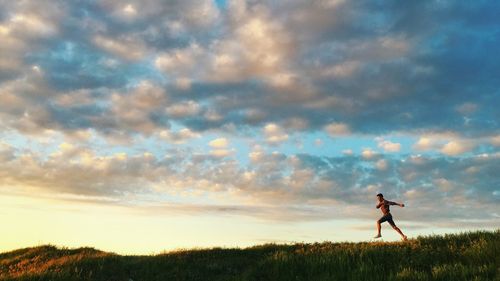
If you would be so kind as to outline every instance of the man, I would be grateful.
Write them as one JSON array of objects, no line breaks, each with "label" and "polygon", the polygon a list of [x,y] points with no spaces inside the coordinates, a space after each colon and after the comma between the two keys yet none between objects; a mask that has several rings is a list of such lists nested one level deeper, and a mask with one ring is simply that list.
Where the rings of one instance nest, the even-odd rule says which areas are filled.
[{"label": "man", "polygon": [[395,224],[391,215],[389,207],[391,205],[397,205],[401,207],[404,207],[405,205],[389,201],[384,199],[383,194],[380,193],[376,195],[378,199],[379,202],[376,206],[377,210],[379,207],[384,215],[377,221],[377,226],[378,234],[373,238],[378,238],[382,237],[381,234],[381,223],[387,221],[392,227],[395,230],[401,235],[403,240],[405,241],[407,240],[407,236],[405,236],[402,232]]}]

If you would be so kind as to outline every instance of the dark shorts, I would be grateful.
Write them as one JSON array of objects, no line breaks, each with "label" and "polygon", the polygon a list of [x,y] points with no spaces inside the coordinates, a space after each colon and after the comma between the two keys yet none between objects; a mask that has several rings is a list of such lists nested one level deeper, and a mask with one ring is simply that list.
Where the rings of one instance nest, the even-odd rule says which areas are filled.
[{"label": "dark shorts", "polygon": [[383,216],[377,221],[380,223],[386,222],[387,221],[391,226],[395,226],[395,224],[393,220],[392,216],[389,212],[389,214]]}]

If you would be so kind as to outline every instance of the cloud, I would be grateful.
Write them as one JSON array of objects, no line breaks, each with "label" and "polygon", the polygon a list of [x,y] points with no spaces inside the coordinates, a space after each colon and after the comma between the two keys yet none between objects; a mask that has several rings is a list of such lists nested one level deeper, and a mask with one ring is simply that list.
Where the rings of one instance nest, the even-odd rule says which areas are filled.
[{"label": "cloud", "polygon": [[444,192],[448,192],[454,189],[453,183],[448,180],[444,178],[439,178],[435,180],[434,179],[434,184],[442,191]]},{"label": "cloud", "polygon": [[111,120],[106,117],[93,121],[96,122],[111,122],[108,126],[127,131],[138,132],[149,134],[153,133],[157,127],[160,127],[150,115],[154,112],[160,112],[162,108],[162,104],[165,104],[167,100],[167,96],[164,90],[160,87],[148,81],[143,81],[130,91],[123,93],[113,93],[110,98],[111,104],[110,110],[113,115]]},{"label": "cloud", "polygon": [[0,39],[3,43],[0,47],[0,82],[6,80],[15,79],[30,67],[30,62],[25,61],[25,54],[29,52],[35,52],[43,48],[44,42],[52,40],[59,34],[59,26],[58,22],[65,13],[64,8],[53,3],[37,3],[28,2],[16,5],[13,3],[3,3],[3,13],[0,19]]},{"label": "cloud", "polygon": [[[399,4],[393,1],[380,3],[345,1],[228,1],[226,8],[219,9],[213,1],[105,0],[100,2],[4,1],[0,13],[0,118],[3,142],[0,146],[0,179],[2,191],[23,188],[52,193],[127,201],[128,195],[158,198],[168,195],[181,200],[208,200],[203,195],[221,196],[222,201],[171,207],[195,211],[210,210],[277,218],[323,219],[337,215],[345,208],[345,217],[365,218],[371,215],[364,205],[378,188],[388,196],[401,198],[418,207],[420,211],[404,218],[420,222],[486,218],[489,223],[499,201],[497,186],[499,112],[498,47],[498,3],[487,1],[468,4],[453,2]],[[361,140],[340,147],[342,157],[327,157],[328,149],[313,155],[305,144],[300,155],[285,143],[292,139],[308,144],[321,137],[326,149],[328,140],[325,133],[332,137],[385,136],[377,142],[377,149],[390,154],[378,153]],[[401,144],[390,140],[392,135],[418,138],[412,148],[421,155],[407,155],[401,152]],[[233,137],[243,138],[249,145],[249,149],[231,148]],[[224,136],[206,151],[197,145],[210,143],[207,134]],[[248,152],[248,163],[239,156]],[[457,203],[467,208],[456,210]],[[474,205],[465,199],[474,197]]]},{"label": "cloud", "polygon": [[345,135],[349,134],[350,132],[349,126],[345,124],[336,122],[333,122],[329,124],[324,128],[327,133],[331,136],[334,137],[334,136]]},{"label": "cloud", "polygon": [[[4,32],[22,36],[26,38],[38,38],[51,37],[57,34],[58,30],[58,26],[54,20],[59,18],[64,12],[56,8],[52,5],[53,11],[45,11],[41,13],[35,13],[31,9],[31,7],[24,11],[20,11],[13,13],[4,28]],[[49,16],[53,16],[54,18],[50,20]]]},{"label": "cloud", "polygon": [[225,138],[218,138],[209,142],[209,145],[214,148],[225,148],[229,145],[229,141]]},{"label": "cloud", "polygon": [[137,9],[131,4],[127,4],[121,11],[124,16],[127,17],[133,17],[137,15]]},{"label": "cloud", "polygon": [[442,147],[441,152],[447,155],[451,155],[453,156],[462,154],[468,152],[473,148],[472,144],[461,141],[451,141],[447,143]]},{"label": "cloud", "polygon": [[288,86],[293,79],[293,74],[284,67],[285,58],[289,52],[289,40],[285,30],[281,29],[280,24],[269,19],[264,10],[252,11],[244,9],[241,11],[242,17],[228,25],[225,31],[227,35],[214,41],[210,44],[202,45],[195,41],[185,48],[179,48],[160,54],[155,61],[155,66],[167,75],[173,75],[179,79],[187,79],[191,81],[225,83],[238,82],[256,78],[264,80],[278,87]]},{"label": "cloud", "polygon": [[1,142],[0,143],[0,160],[4,162],[7,162],[15,158],[14,151],[15,151],[13,147],[8,144]]},{"label": "cloud", "polygon": [[498,146],[496,147],[500,146],[500,135],[496,135],[496,136],[491,137],[490,142],[492,144],[495,146]]},{"label": "cloud", "polygon": [[413,145],[413,149],[418,150],[429,150],[435,147],[435,146],[432,139],[428,137],[420,137],[417,142]]},{"label": "cloud", "polygon": [[219,11],[214,1],[209,1],[205,0],[200,2],[198,1],[193,1],[194,5],[190,8],[188,13],[186,17],[189,21],[197,25],[202,26],[210,25],[212,23],[217,19],[219,15]]},{"label": "cloud", "polygon": [[236,150],[228,148],[230,141],[225,138],[217,138],[209,142],[209,146],[213,149],[210,152],[211,155],[216,157],[220,157],[221,158],[230,156],[234,154]]},{"label": "cloud", "polygon": [[171,105],[166,108],[166,113],[170,116],[176,118],[182,118],[196,115],[200,112],[201,108],[199,104],[194,101],[190,100],[191,101],[182,102]]},{"label": "cloud", "polygon": [[[399,152],[401,148],[401,144],[399,143],[395,143],[387,140],[379,139],[378,140],[378,147],[383,149],[384,151],[389,152]],[[423,141],[425,145],[426,140],[424,139]],[[422,144],[423,143],[419,144],[422,145]],[[420,140],[419,141],[420,143]]]},{"label": "cloud", "polygon": [[375,165],[378,170],[383,170],[381,171],[387,170],[388,166],[388,164],[386,160],[385,159],[381,159],[377,161]]},{"label": "cloud", "polygon": [[378,154],[370,148],[364,148],[361,153],[362,157],[366,159],[371,159],[373,158]]},{"label": "cloud", "polygon": [[[417,222],[444,221],[462,216],[471,219],[492,219],[487,214],[496,208],[498,201],[495,171],[499,160],[498,155],[463,157],[465,158],[410,156],[403,158],[378,158],[373,167],[367,166],[364,158],[355,156],[327,157],[304,154],[288,156],[278,152],[268,153],[261,147],[255,147],[250,154],[251,163],[243,165],[228,157],[235,153],[225,145],[219,145],[207,154],[200,154],[189,149],[171,149],[162,157],[149,152],[140,153],[121,151],[100,155],[88,147],[67,143],[60,143],[56,151],[49,158],[25,149],[21,151],[9,145],[2,145],[0,155],[2,159],[0,188],[5,191],[12,191],[9,186],[23,187],[17,191],[37,190],[37,194],[66,194],[78,196],[105,197],[124,204],[131,195],[138,202],[144,201],[144,207],[158,205],[165,194],[180,201],[210,194],[213,199],[210,204],[223,206],[229,199],[236,205],[261,209],[258,213],[245,212],[246,215],[265,218],[269,207],[263,206],[273,206],[273,219],[293,219],[286,215],[293,208],[303,209],[312,208],[306,217],[299,216],[293,220],[336,218],[339,208],[345,211],[341,216],[362,219],[370,217],[370,209],[365,210],[366,200],[372,200],[375,192],[382,192],[389,198],[399,198],[409,206],[419,206],[419,214],[405,215],[403,219]],[[193,204],[191,210],[195,212],[204,210],[203,205]],[[461,210],[454,208],[456,204],[468,207]],[[357,208],[356,212],[350,212],[346,206]],[[473,204],[465,198],[475,197]],[[440,200],[445,203],[436,206],[435,202]],[[152,202],[150,198],[156,198],[157,202]]]},{"label": "cloud", "polygon": [[218,148],[216,149],[212,149],[210,152],[211,155],[217,157],[221,157],[221,158],[230,156],[234,154],[235,152],[235,150],[233,149],[224,149]]},{"label": "cloud", "polygon": [[159,136],[160,138],[172,143],[177,144],[185,143],[187,141],[194,138],[198,138],[202,136],[201,135],[195,132],[194,132],[187,128],[184,128],[180,130],[175,132],[170,130],[164,130],[159,132]]},{"label": "cloud", "polygon": [[282,128],[276,124],[272,123],[271,123],[264,125],[263,131],[266,138],[266,141],[271,144],[277,144],[285,141],[288,140],[289,136],[284,132],[283,128]]},{"label": "cloud", "polygon": [[155,66],[160,70],[170,75],[175,75],[183,79],[195,79],[198,77],[193,77],[199,70],[200,65],[203,65],[207,51],[197,44],[192,42],[187,48],[181,49],[176,49],[171,51],[167,53],[161,54],[155,59]]},{"label": "cloud", "polygon": [[112,54],[128,60],[140,60],[145,56],[146,52],[145,48],[141,42],[132,38],[123,38],[119,39],[109,38],[99,35],[97,35],[92,41],[99,47],[111,53]]},{"label": "cloud", "polygon": [[[36,66],[42,74],[47,92],[100,91],[92,106],[96,112],[102,109],[114,92],[123,90],[140,80],[149,80],[165,88],[174,96],[170,105],[192,103],[201,105],[208,118],[186,115],[175,117],[178,122],[192,130],[249,126],[257,128],[268,123],[303,131],[327,130],[331,134],[382,134],[407,131],[434,132],[452,131],[465,136],[490,135],[498,126],[495,106],[498,96],[491,91],[499,84],[487,74],[494,73],[499,58],[494,51],[498,42],[492,40],[496,24],[489,12],[497,7],[492,3],[476,3],[474,11],[459,3],[400,6],[390,2],[379,5],[364,3],[358,5],[345,1],[302,3],[295,1],[280,3],[273,1],[237,2],[220,11],[212,1],[173,1],[168,4],[155,0],[122,2],[109,0],[97,3],[66,3],[58,6],[52,1],[5,6],[5,15],[0,20],[3,56],[0,65],[0,81],[11,82],[22,78]],[[97,126],[86,117],[72,118],[77,125],[68,126],[64,118],[56,118],[50,122],[34,122],[45,129]],[[245,118],[246,113],[259,109],[261,119]],[[470,65],[472,75],[458,71],[456,65]],[[148,113],[165,124],[168,118],[155,111]],[[453,42],[477,42],[477,48],[461,48],[465,45]],[[126,134],[151,132],[131,126]],[[415,17],[432,19],[423,24],[417,21]],[[480,22],[475,11],[481,11],[485,15]],[[455,81],[462,81],[471,87],[459,87]],[[288,120],[302,120],[291,126]],[[26,84],[33,84],[32,78],[26,78]],[[454,39],[450,41],[436,40],[445,37]],[[47,108],[39,110],[55,111]]]},{"label": "cloud", "polygon": [[494,142],[494,137],[489,136],[487,137],[479,136],[481,137],[464,137],[454,133],[445,132],[441,133],[437,133],[421,136],[418,140],[412,147],[414,150],[421,151],[433,151],[440,152],[447,155],[454,156],[474,151],[482,146],[491,147],[492,150],[495,145]]}]

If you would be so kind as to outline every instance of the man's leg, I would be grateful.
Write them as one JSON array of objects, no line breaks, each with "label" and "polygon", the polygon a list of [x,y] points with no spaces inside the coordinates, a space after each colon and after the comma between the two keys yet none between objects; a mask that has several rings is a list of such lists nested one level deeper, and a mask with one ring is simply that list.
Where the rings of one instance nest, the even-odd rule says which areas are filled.
[{"label": "man's leg", "polygon": [[403,234],[403,232],[397,227],[392,219],[390,220],[389,221],[389,222],[394,230],[395,230],[402,236],[403,240],[407,241],[405,240],[407,240],[407,236]]},{"label": "man's leg", "polygon": [[380,238],[381,236],[381,224],[380,220],[376,222],[377,230],[377,235],[373,238]]}]

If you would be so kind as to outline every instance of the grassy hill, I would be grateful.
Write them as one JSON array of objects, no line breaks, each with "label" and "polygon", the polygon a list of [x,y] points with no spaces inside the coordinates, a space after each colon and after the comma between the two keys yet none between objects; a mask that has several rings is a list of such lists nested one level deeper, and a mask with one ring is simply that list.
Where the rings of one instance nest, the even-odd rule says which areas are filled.
[{"label": "grassy hill", "polygon": [[44,246],[22,249],[0,254],[0,280],[100,280],[104,281],[183,280],[360,280],[500,280],[500,230],[493,232],[474,232],[441,236],[420,237],[404,242],[323,243],[284,245],[269,244],[242,249],[227,249],[217,248],[202,250],[181,251],[149,256],[123,256],[88,248],[69,249]]}]

